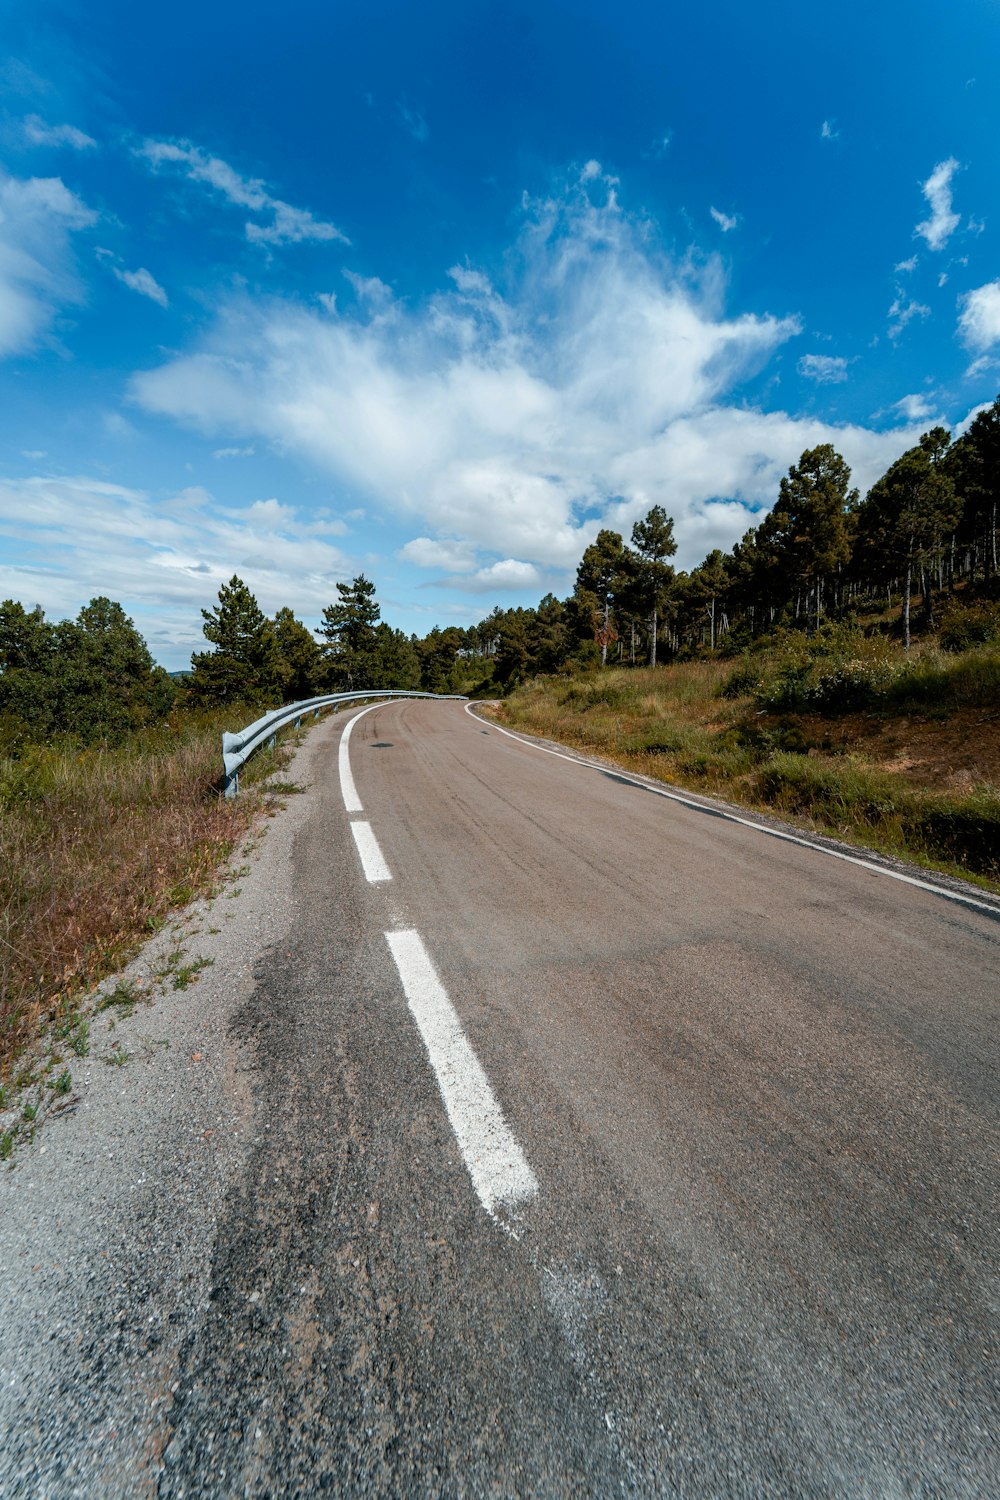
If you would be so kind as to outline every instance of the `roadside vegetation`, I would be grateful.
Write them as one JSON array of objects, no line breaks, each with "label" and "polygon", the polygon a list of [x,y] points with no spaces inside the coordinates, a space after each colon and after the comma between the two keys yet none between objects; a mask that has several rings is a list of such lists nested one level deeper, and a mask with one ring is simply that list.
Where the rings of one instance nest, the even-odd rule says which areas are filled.
[{"label": "roadside vegetation", "polygon": [[1000,888],[1000,646],[979,645],[956,655],[929,643],[910,653],[881,636],[830,626],[811,638],[788,633],[738,657],[683,662],[664,668],[612,669],[537,679],[518,689],[492,710],[501,723],[599,755],[644,775],[779,814],[817,830]]}]

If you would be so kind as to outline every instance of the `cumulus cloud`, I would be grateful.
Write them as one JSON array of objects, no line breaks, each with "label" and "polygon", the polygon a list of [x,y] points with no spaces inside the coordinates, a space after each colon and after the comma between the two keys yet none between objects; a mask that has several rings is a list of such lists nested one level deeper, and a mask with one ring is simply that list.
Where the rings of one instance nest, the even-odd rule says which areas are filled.
[{"label": "cumulus cloud", "polygon": [[710,209],[711,216],[720,228],[723,233],[727,233],[736,228],[739,221],[737,216],[730,216],[712,206]]},{"label": "cumulus cloud", "polygon": [[941,250],[960,223],[960,216],[952,211],[951,181],[960,164],[954,157],[936,165],[930,176],[922,186],[922,192],[930,207],[929,218],[916,226],[914,234],[924,238],[932,251]]},{"label": "cumulus cloud", "polygon": [[265,217],[265,222],[249,221],[245,223],[246,238],[253,243],[271,245],[309,241],[338,241],[349,244],[347,237],[333,224],[316,219],[309,211],[297,208],[270,194],[262,179],[244,177],[222,159],[211,155],[186,140],[169,141],[146,139],[136,151],[154,169],[177,167],[191,180],[205,185],[220,193],[229,203]]},{"label": "cumulus cloud", "polygon": [[157,658],[170,666],[186,666],[191,649],[202,649],[199,609],[214,604],[220,585],[237,572],[251,588],[268,614],[287,604],[309,620],[335,597],[335,582],[358,567],[326,539],[343,529],[341,523],[315,520],[272,498],[241,506],[221,506],[200,486],[164,497],[90,478],[37,477],[0,480],[0,596],[42,603],[50,615],[75,614],[97,589],[122,602],[148,640]]},{"label": "cumulus cloud", "polygon": [[698,562],[707,544],[728,546],[775,497],[780,476],[805,448],[830,440],[847,456],[859,484],[869,483],[905,445],[905,438],[749,409],[738,395],[741,382],[758,371],[801,329],[795,316],[726,313],[720,262],[674,263],[659,249],[654,227],[620,208],[612,179],[586,171],[562,192],[525,203],[521,230],[505,261],[504,282],[496,285],[479,267],[452,267],[446,287],[422,303],[394,303],[390,315],[365,305],[332,314],[285,300],[235,296],[197,347],[133,378],[132,398],[142,406],[237,443],[261,438],[324,468],[364,504],[395,516],[413,538],[403,550],[408,562],[465,577],[472,589],[500,564],[493,581],[528,584],[528,569],[569,572],[602,523],[624,528],[658,502],[675,517],[682,566]]},{"label": "cumulus cloud", "polygon": [[0,170],[0,357],[28,351],[49,327],[59,307],[80,301],[81,289],[74,270],[70,244],[71,233],[94,224],[97,216],[57,178],[17,179]]},{"label": "cumulus cloud", "polygon": [[75,150],[83,150],[96,147],[96,140],[70,124],[48,125],[38,115],[28,115],[24,122],[24,135],[31,144],[50,146],[67,146]]},{"label": "cumulus cloud", "polygon": [[146,268],[141,267],[133,271],[112,267],[114,274],[118,280],[139,294],[157,303],[165,309],[168,305],[168,299],[165,291]]},{"label": "cumulus cloud", "polygon": [[962,311],[959,320],[959,333],[966,346],[975,352],[984,353],[1000,342],[1000,279],[986,284],[967,293],[961,300]]},{"label": "cumulus cloud", "polygon": [[839,383],[847,380],[847,358],[815,354],[808,354],[799,359],[797,368],[801,375],[819,384]]},{"label": "cumulus cloud", "polygon": [[934,408],[931,402],[924,394],[917,393],[907,395],[903,397],[893,405],[893,410],[898,412],[903,419],[908,422],[923,422],[934,413]]}]

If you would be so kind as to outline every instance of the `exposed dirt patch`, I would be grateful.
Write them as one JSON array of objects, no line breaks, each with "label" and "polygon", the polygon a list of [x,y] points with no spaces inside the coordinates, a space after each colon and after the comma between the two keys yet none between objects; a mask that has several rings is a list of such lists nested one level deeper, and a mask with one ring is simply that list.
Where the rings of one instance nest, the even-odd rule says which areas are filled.
[{"label": "exposed dirt patch", "polygon": [[966,791],[978,786],[1000,786],[1000,709],[986,713],[980,708],[951,710],[947,715],[912,715],[894,719],[873,714],[843,715],[834,720],[818,716],[801,716],[800,724],[814,754],[855,754],[881,769],[897,775],[914,787],[932,791]]}]

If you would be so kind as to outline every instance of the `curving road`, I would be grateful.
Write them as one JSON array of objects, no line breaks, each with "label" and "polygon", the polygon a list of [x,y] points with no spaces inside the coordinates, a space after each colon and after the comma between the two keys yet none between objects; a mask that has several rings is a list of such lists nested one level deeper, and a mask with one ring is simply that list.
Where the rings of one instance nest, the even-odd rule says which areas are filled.
[{"label": "curving road", "polygon": [[[196,1316],[166,1318],[160,1360],[170,1397],[138,1424],[124,1468],[102,1470],[90,1491],[24,1448],[0,1495],[25,1493],[48,1472],[51,1493],[203,1495],[986,1496],[997,1492],[997,1029],[1000,905],[911,871],[846,858],[693,797],[667,798],[637,781],[506,735],[461,706],[412,702],[378,706],[315,732],[307,814],[299,816],[281,937],[262,953],[229,1033],[251,1063],[244,1146],[224,1168],[206,1272],[207,1294]],[[66,1441],[87,1446],[85,1408]],[[117,1378],[88,1365],[84,1385]]]}]

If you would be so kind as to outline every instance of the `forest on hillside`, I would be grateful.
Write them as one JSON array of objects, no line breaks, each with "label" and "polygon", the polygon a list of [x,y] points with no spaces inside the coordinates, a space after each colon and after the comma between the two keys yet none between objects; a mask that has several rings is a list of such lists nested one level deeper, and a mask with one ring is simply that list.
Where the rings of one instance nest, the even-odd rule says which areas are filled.
[{"label": "forest on hillside", "polygon": [[895,634],[907,650],[916,633],[932,631],[951,650],[1000,639],[997,527],[1000,492],[1000,396],[956,440],[941,426],[927,432],[861,497],[843,457],[828,443],[804,452],[782,480],[773,506],[727,554],[716,549],[691,571],[675,571],[673,521],[658,504],[633,526],[629,540],[605,528],[581,556],[572,593],[565,600],[548,593],[534,608],[495,609],[477,624],[409,636],[382,620],[374,583],[362,575],[339,585],[314,634],[287,605],[269,619],[238,575],[221,588],[215,608],[202,611],[207,648],[193,656],[191,673],[178,681],[158,666],[120,603],[97,596],[71,621],[54,622],[10,599],[0,605],[0,754],[16,754],[19,746],[67,735],[82,744],[115,743],[180,709],[225,706],[254,708],[340,690],[395,687],[440,692],[505,692],[536,675],[606,665],[651,665],[709,654],[738,655],[783,629],[813,633],[827,622],[847,623],[881,615],[876,628]]}]

